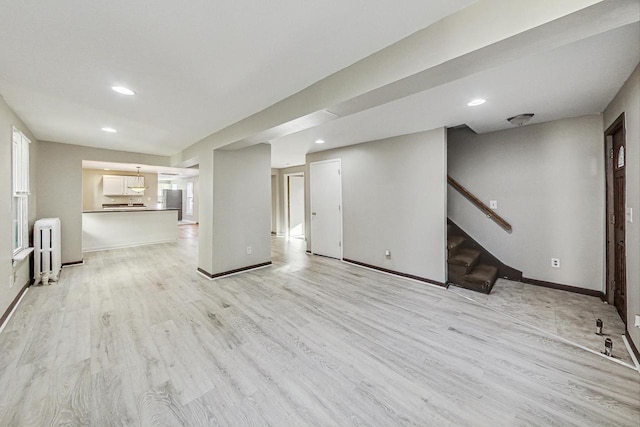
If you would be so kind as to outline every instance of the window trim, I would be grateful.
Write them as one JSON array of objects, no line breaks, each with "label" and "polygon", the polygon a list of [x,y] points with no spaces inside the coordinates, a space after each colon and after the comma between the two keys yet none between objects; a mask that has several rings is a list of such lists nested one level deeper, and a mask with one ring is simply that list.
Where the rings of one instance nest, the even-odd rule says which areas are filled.
[{"label": "window trim", "polygon": [[28,219],[30,186],[29,172],[30,147],[31,141],[18,129],[12,125],[12,246],[14,260],[22,251],[29,251],[29,228]]}]

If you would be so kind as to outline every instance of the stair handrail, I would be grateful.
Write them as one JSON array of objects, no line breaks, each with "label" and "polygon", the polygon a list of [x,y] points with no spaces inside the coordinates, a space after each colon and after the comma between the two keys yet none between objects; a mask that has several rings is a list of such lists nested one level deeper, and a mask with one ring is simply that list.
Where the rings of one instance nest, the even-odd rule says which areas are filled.
[{"label": "stair handrail", "polygon": [[503,218],[494,211],[487,206],[479,199],[463,186],[450,176],[448,174],[447,179],[448,184],[452,186],[456,190],[466,198],[479,209],[489,218],[492,220],[506,231],[511,232],[513,227]]}]

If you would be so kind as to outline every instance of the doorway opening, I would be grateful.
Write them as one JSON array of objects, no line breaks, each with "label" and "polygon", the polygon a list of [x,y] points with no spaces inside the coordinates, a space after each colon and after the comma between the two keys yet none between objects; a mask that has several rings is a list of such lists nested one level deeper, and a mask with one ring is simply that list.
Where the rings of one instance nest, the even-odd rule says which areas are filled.
[{"label": "doorway opening", "polygon": [[285,233],[288,238],[305,239],[305,184],[303,171],[298,173],[284,174],[284,181],[285,215]]},{"label": "doorway opening", "polygon": [[606,195],[606,295],[608,303],[614,305],[626,325],[626,235],[625,237],[627,215],[626,200],[626,174],[625,170],[626,158],[625,148],[626,144],[625,125],[625,118],[623,112],[605,132]]}]

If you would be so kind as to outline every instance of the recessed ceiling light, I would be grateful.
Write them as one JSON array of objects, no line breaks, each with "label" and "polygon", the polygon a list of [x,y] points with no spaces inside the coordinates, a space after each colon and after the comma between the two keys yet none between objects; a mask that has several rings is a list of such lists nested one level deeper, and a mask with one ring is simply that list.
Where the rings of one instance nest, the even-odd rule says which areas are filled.
[{"label": "recessed ceiling light", "polygon": [[325,143],[325,141],[321,139],[318,139],[314,142],[317,144],[321,144]]},{"label": "recessed ceiling light", "polygon": [[101,130],[105,132],[112,133],[116,133],[119,132],[115,129],[110,127],[103,127]]},{"label": "recessed ceiling light", "polygon": [[469,106],[478,106],[483,104],[487,101],[485,99],[479,98],[477,99],[472,100],[466,104]]},{"label": "recessed ceiling light", "polygon": [[112,169],[108,168],[104,168],[105,171],[109,171]]},{"label": "recessed ceiling light", "polygon": [[113,86],[112,89],[113,90],[121,94],[130,96],[135,95],[135,92],[132,90],[128,88],[120,86]]}]

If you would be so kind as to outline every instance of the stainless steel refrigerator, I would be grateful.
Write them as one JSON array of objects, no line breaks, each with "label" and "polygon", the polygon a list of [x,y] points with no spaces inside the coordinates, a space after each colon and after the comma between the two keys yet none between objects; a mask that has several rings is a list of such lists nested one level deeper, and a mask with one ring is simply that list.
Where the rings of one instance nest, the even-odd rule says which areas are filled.
[{"label": "stainless steel refrigerator", "polygon": [[177,190],[163,189],[163,208],[173,208],[178,209],[178,221],[182,221],[182,190]]}]

